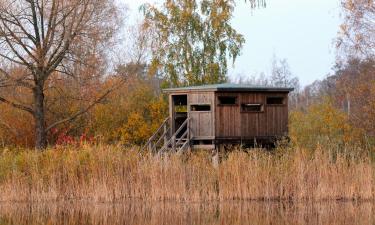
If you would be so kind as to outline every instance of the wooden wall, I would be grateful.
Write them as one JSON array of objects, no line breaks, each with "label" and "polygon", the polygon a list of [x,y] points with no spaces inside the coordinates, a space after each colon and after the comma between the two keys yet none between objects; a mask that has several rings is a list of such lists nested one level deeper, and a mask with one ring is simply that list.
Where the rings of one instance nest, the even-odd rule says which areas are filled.
[{"label": "wooden wall", "polygon": [[[216,93],[216,98],[219,96],[237,96],[237,104],[232,106],[226,106],[216,105],[216,114],[215,112],[216,126],[215,132],[217,138],[249,139],[256,137],[283,136],[288,132],[288,93],[282,93],[258,92],[256,93]],[[263,112],[241,112],[241,104],[263,104]],[[285,104],[281,105],[267,105],[266,100],[267,96],[284,97]]]},{"label": "wooden wall", "polygon": [[[186,93],[188,106],[188,112],[190,119],[190,127],[193,137],[197,140],[230,139],[246,139],[263,138],[279,136],[283,136],[287,134],[288,130],[288,93],[262,92],[245,92],[239,93],[227,92],[203,92],[192,91]],[[241,104],[263,104],[263,112],[241,112]],[[237,105],[219,105],[218,96],[237,96]],[[284,105],[267,105],[266,101],[267,97],[284,97]],[[211,105],[211,111],[191,111],[191,105]],[[170,115],[174,113],[172,105],[170,105]],[[170,102],[172,100],[170,95]]]},{"label": "wooden wall", "polygon": [[[189,115],[191,119],[190,122],[190,126],[192,134],[195,139],[215,139],[215,124],[214,120],[215,110],[215,96],[214,92],[190,92],[188,95],[188,109]],[[211,111],[207,112],[203,111],[191,111],[191,105],[211,105]]]},{"label": "wooden wall", "polygon": [[[215,115],[216,127],[215,132],[216,137],[220,136],[231,137],[240,137],[241,135],[241,127],[239,126],[241,123],[241,119],[240,108],[239,104],[235,105],[221,106],[215,105],[216,111]],[[219,96],[237,96],[238,98],[239,94],[237,93],[216,93],[216,98]],[[217,98],[215,102],[218,102]],[[238,103],[238,99],[237,102]]]}]

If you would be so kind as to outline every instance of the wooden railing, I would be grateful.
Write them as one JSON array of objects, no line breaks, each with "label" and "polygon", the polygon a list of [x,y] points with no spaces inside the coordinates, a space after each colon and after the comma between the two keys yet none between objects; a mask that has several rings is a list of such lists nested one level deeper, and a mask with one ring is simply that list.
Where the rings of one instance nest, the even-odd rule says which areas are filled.
[{"label": "wooden railing", "polygon": [[[169,123],[170,119],[169,117],[165,119],[162,124],[157,130],[149,139],[146,143],[141,150],[143,151],[144,150],[147,148],[148,150],[152,152],[156,150],[157,147],[163,140],[165,144],[168,140],[168,135],[170,128]],[[163,131],[163,133],[160,132]]]},{"label": "wooden railing", "polygon": [[[163,152],[169,150],[169,149],[175,152],[178,151],[182,151],[189,147],[190,147],[191,136],[190,129],[190,118],[187,118],[184,122],[171,137],[167,136],[170,134],[171,127],[170,129],[169,123],[170,119],[168,117],[152,136],[151,136],[142,149],[143,150],[147,149],[151,152]],[[180,137],[179,135],[186,126],[186,130]]]},{"label": "wooden railing", "polygon": [[[190,139],[191,141],[190,132],[190,118],[187,118],[184,122],[171,137],[167,143],[160,149],[160,152],[164,152],[165,151],[170,147],[171,147],[171,150],[175,152],[184,150],[187,146],[190,146]],[[177,139],[178,136],[184,128],[185,127],[186,127],[186,131],[178,138]],[[181,148],[180,146],[179,148],[179,144],[182,144]],[[185,141],[185,142],[182,141],[186,140]]]}]

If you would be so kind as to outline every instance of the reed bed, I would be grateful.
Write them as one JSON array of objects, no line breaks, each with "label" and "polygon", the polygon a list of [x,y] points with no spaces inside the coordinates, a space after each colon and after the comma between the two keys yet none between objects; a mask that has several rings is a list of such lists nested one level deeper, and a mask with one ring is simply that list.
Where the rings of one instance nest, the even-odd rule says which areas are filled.
[{"label": "reed bed", "polygon": [[201,151],[185,154],[172,154],[161,156],[155,156],[147,154],[141,154],[135,149],[127,149],[117,146],[85,146],[77,148],[62,147],[39,152],[33,150],[13,149],[0,149],[0,202],[58,202],[72,201],[95,202],[159,201],[192,202],[239,200],[317,201],[334,200],[367,201],[375,201],[375,167],[369,156],[356,156],[340,151],[318,147],[313,151],[296,147],[267,152],[262,150],[236,151],[220,155],[220,163],[214,163],[212,159],[212,153]]}]

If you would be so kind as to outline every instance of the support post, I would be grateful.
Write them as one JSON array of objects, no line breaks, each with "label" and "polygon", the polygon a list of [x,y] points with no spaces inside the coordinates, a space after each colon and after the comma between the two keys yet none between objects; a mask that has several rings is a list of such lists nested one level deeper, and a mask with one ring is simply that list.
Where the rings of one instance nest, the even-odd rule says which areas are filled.
[{"label": "support post", "polygon": [[165,123],[164,126],[164,135],[163,133],[164,138],[164,142],[163,146],[166,147],[168,146],[166,146],[168,141],[168,137],[166,136],[168,136],[167,131],[168,133],[167,123]]},{"label": "support post", "polygon": [[190,146],[191,142],[190,144],[191,138],[190,130],[191,132],[190,127],[190,118],[188,115],[187,121],[188,119],[187,124],[187,137],[188,147],[190,151]]},{"label": "support post", "polygon": [[176,137],[174,134],[172,137],[172,149],[175,153],[176,151]]},{"label": "support post", "polygon": [[188,116],[187,121],[188,119],[187,124],[187,140],[190,141],[190,119]]}]

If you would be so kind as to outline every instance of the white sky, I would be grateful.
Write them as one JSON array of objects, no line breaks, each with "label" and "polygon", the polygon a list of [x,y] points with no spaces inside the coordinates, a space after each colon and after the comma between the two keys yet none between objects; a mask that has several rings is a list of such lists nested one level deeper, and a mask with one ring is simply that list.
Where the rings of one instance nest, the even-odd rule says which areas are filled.
[{"label": "white sky", "polygon": [[[235,29],[240,33],[244,35],[246,42],[241,56],[239,56],[233,68],[230,69],[229,76],[234,77],[240,75],[244,77],[262,72],[269,74],[272,57],[275,55],[279,58],[286,58],[290,66],[292,73],[300,79],[302,85],[306,85],[311,83],[315,80],[324,78],[330,72],[335,62],[335,47],[334,43],[340,23],[340,11],[339,0],[267,0],[267,8],[263,9],[251,10],[244,0],[237,0],[234,16],[232,23]],[[142,17],[138,10],[140,5],[147,2],[160,4],[163,0],[119,0],[129,6],[131,21]]]}]

